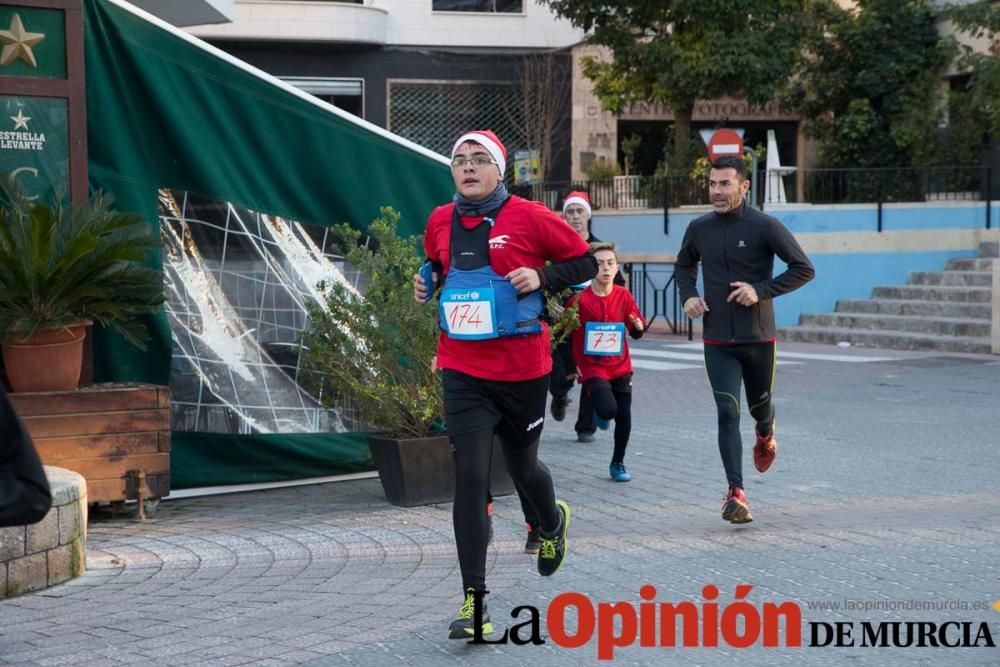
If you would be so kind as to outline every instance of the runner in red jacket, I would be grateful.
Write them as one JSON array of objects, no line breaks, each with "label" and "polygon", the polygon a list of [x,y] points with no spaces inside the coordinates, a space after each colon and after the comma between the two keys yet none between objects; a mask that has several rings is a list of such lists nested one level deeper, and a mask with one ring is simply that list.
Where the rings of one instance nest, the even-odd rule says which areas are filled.
[{"label": "runner in red jacket", "polygon": [[626,331],[635,339],[639,339],[645,330],[646,324],[630,292],[613,281],[619,270],[614,243],[598,242],[590,246],[598,265],[598,274],[586,289],[570,298],[569,304],[578,303],[580,326],[572,335],[572,351],[584,393],[590,400],[598,417],[603,420],[615,419],[614,450],[609,470],[611,478],[618,482],[628,482],[632,479],[624,464],[624,457],[631,431],[631,392],[632,368],[628,346],[625,336]]},{"label": "runner in red jacket", "polygon": [[459,639],[493,632],[483,604],[480,627],[475,626],[475,600],[486,592],[485,577],[488,530],[487,504],[490,463],[494,434],[499,435],[508,469],[518,489],[536,510],[542,535],[536,568],[544,577],[555,573],[565,559],[570,515],[568,504],[555,498],[552,479],[546,466],[537,457],[551,366],[549,326],[539,319],[543,307],[542,288],[559,289],[591,279],[597,267],[585,241],[564,221],[541,204],[508,195],[502,181],[507,151],[491,130],[462,134],[452,149],[452,172],[457,192],[453,202],[435,209],[429,217],[424,242],[433,284],[428,286],[420,274],[414,276],[414,298],[423,304],[438,287],[441,332],[436,362],[442,370],[446,418],[456,469],[456,486],[453,519],[465,599],[457,619],[449,626],[449,637]]}]

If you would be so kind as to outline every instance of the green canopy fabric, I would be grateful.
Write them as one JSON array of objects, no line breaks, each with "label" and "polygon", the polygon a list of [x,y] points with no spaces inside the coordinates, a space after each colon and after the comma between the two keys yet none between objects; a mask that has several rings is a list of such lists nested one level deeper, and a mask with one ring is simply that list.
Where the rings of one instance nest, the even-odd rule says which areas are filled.
[{"label": "green canopy fabric", "polygon": [[[445,158],[335,109],[118,0],[85,0],[85,44],[90,186],[114,194],[119,209],[139,212],[154,230],[158,230],[157,189],[168,187],[298,221],[326,226],[343,222],[364,229],[384,205],[401,212],[400,230],[407,235],[421,232],[431,208],[448,200],[454,189]],[[184,486],[243,482],[261,478],[286,479],[353,471],[367,455],[361,437],[331,434],[294,440],[273,435],[220,436],[216,434],[185,433],[174,439],[174,479]],[[95,331],[94,352],[95,380],[167,383],[170,373],[171,333],[163,315],[147,319],[153,339],[147,352],[136,350],[108,331]],[[306,441],[312,455],[301,456]]]}]

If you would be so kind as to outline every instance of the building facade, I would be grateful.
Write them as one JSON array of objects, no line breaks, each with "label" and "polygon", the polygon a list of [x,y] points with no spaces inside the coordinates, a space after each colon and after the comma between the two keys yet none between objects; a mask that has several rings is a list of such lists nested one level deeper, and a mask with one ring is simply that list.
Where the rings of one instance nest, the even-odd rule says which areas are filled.
[{"label": "building facade", "polygon": [[[546,181],[567,183],[587,178],[585,167],[596,159],[622,164],[621,143],[630,136],[642,139],[632,173],[652,175],[662,157],[662,146],[674,118],[670,109],[654,103],[634,103],[617,115],[603,110],[582,70],[580,61],[587,56],[603,56],[600,48],[584,44],[584,34],[534,0],[230,0],[230,22],[190,27],[190,32],[256,66],[373,123],[445,155],[455,135],[472,127],[495,129],[511,150],[538,148],[526,131],[525,90],[533,88],[522,80],[524,62],[545,53],[557,60],[567,84],[559,93],[568,99],[559,116],[550,146]],[[742,130],[747,146],[767,146],[768,130],[773,131],[781,165],[798,167],[797,173],[786,177],[786,185],[802,193],[802,170],[815,166],[815,151],[797,115],[785,112],[774,102],[759,107],[737,97],[699,101],[691,124],[694,131],[726,127]],[[950,69],[942,80],[942,86],[959,84],[964,74]],[[984,38],[970,45],[983,52],[997,47]],[[949,23],[938,22],[943,36],[954,32]]]},{"label": "building facade", "polygon": [[[641,139],[633,171],[638,174],[651,175],[663,157],[663,147],[674,118],[672,110],[663,104],[648,102],[633,103],[617,114],[604,110],[593,91],[592,83],[583,75],[582,62],[584,58],[610,59],[610,53],[601,47],[582,44],[572,50],[573,71],[572,134],[573,144],[571,170],[573,179],[587,179],[587,167],[591,162],[604,160],[621,165],[621,144],[626,137],[637,136]],[[752,147],[768,147],[768,130],[774,130],[778,154],[783,165],[808,165],[813,153],[810,140],[804,135],[799,116],[785,111],[775,102],[759,106],[749,104],[745,98],[727,97],[700,101],[696,104],[692,120],[692,131],[712,130],[722,127],[732,128],[742,132],[745,145]]]},{"label": "building facade", "polygon": [[[569,79],[569,47],[581,41],[583,34],[533,0],[368,0],[364,3],[317,0],[236,0],[232,23],[198,26],[188,30],[219,48],[371,122],[440,153],[448,154],[455,136],[468,129],[494,129],[512,151],[535,148],[525,134],[523,67],[526,59],[548,56],[566,65],[561,69]],[[567,111],[560,120],[553,144],[566,144],[570,125]],[[568,159],[554,162],[550,178],[568,178]]]}]

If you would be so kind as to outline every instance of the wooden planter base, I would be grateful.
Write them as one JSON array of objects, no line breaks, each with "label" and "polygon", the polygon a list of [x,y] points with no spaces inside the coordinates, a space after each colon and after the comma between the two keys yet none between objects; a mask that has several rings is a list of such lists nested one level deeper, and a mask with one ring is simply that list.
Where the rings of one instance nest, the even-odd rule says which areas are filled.
[{"label": "wooden planter base", "polygon": [[88,503],[117,502],[142,497],[151,503],[143,505],[154,508],[157,500],[168,495],[170,487],[170,390],[163,386],[132,384],[99,384],[70,391],[9,394],[10,400],[29,432],[43,463],[75,471],[86,479]]},{"label": "wooden planter base", "polygon": [[[455,472],[448,436],[401,440],[369,435],[369,444],[387,500],[394,505],[408,507],[431,504],[453,502],[455,490]],[[513,483],[507,472],[501,445],[495,441],[493,452],[491,472],[491,492],[494,497],[509,495],[515,492]]]}]

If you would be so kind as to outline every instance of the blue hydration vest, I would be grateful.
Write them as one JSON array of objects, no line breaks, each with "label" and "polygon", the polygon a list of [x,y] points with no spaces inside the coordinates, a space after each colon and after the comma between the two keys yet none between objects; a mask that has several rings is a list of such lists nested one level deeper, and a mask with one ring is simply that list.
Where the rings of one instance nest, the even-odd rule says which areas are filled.
[{"label": "blue hydration vest", "polygon": [[453,212],[450,239],[450,267],[443,284],[439,305],[441,328],[449,337],[459,339],[485,339],[538,333],[543,331],[539,318],[545,304],[541,290],[521,295],[510,281],[495,272],[489,262],[489,240],[496,216],[509,199],[488,215],[473,229],[466,229],[462,224],[457,208]]}]

